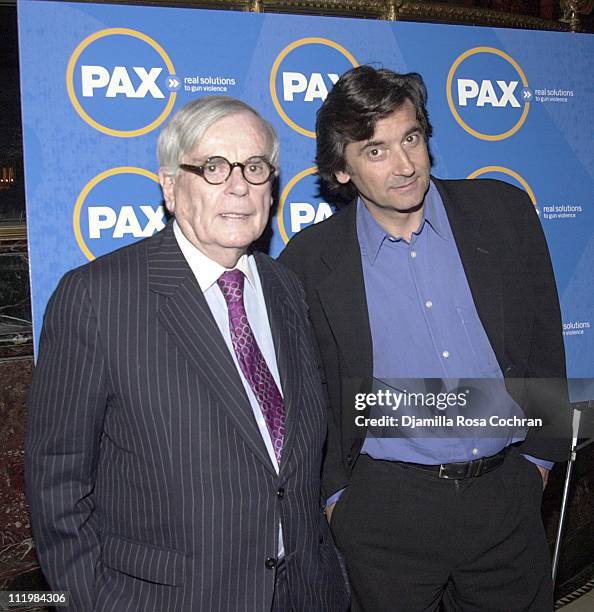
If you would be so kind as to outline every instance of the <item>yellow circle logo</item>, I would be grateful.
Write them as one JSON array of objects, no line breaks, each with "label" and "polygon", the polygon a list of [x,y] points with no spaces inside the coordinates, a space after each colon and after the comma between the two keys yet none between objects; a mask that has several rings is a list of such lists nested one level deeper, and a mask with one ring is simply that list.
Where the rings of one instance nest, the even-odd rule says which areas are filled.
[{"label": "yellow circle logo", "polygon": [[530,198],[535,207],[537,204],[535,195],[532,189],[526,180],[518,173],[508,168],[494,165],[495,166],[487,166],[477,169],[467,176],[467,179],[474,179],[489,173],[501,173],[513,178],[520,183]]},{"label": "yellow circle logo", "polygon": [[[280,234],[284,243],[287,244],[290,238],[286,229],[285,216],[287,212],[286,207],[286,202],[293,188],[303,179],[309,176],[317,174],[317,167],[315,166],[306,169],[300,172],[289,181],[283,190],[280,198],[277,216],[277,220]],[[290,234],[293,234],[292,229]]]},{"label": "yellow circle logo", "polygon": [[298,173],[288,182],[281,195],[276,218],[280,235],[285,245],[296,234],[306,227],[324,220],[331,216],[334,212],[334,207],[326,202],[320,202],[316,195],[319,191],[319,187],[317,174],[318,170],[314,165]]},{"label": "yellow circle logo", "polygon": [[[311,126],[315,125],[315,112],[319,106],[311,102],[323,101],[329,88],[338,79],[339,75],[352,67],[357,67],[358,63],[352,54],[339,44],[329,39],[318,37],[307,37],[295,41],[286,46],[280,53],[273,64],[270,75],[269,84],[270,93],[275,109],[286,124],[299,134],[312,138],[316,137],[314,131],[300,124],[305,124]],[[304,101],[299,101],[294,118],[290,117],[281,103],[277,91],[277,78],[281,64],[290,54],[299,49],[304,53],[299,57],[292,56],[293,64],[291,72],[283,72],[282,95],[284,101],[294,101],[294,95],[304,93]],[[309,45],[319,45],[337,51],[347,62],[342,61],[337,64],[336,57],[328,58],[319,53],[315,53],[315,58],[307,57],[304,48]],[[311,70],[315,65],[315,71]]]},{"label": "yellow circle logo", "polygon": [[[453,63],[448,74],[446,86],[447,101],[451,112],[458,124],[467,132],[476,138],[488,141],[498,141],[506,139],[516,133],[524,124],[530,108],[530,101],[525,101],[521,115],[512,127],[497,134],[488,134],[474,129],[461,117],[453,97],[452,88],[455,73],[463,62],[470,57],[483,53],[497,56],[507,61],[515,70],[519,76],[525,91],[529,87],[527,78],[519,64],[509,55],[497,48],[483,46],[470,49],[461,54]],[[481,83],[480,90],[478,83],[469,79],[467,82],[469,86],[468,90],[464,91],[463,104],[468,96],[482,96],[484,101],[495,106],[505,106],[508,101],[515,106],[521,106],[509,87],[509,83],[501,80],[496,81],[496,85],[502,89],[502,95],[499,100],[491,82],[486,80]],[[458,93],[460,103],[460,89]]]},{"label": "yellow circle logo", "polygon": [[[81,191],[75,203],[73,215],[73,229],[77,244],[88,260],[95,260],[96,254],[92,252],[84,235],[85,233],[92,238],[100,238],[100,232],[97,227],[92,227],[91,214],[85,221],[89,227],[83,232],[82,210],[88,207],[87,199],[92,190],[99,186],[105,186],[106,179],[123,175],[131,175],[150,179],[159,185],[159,179],[156,174],[142,168],[129,166],[123,166],[110,169],[100,173],[90,180]],[[112,207],[104,205],[92,208],[99,209],[96,221],[103,217],[103,229],[111,228],[121,221],[119,238],[123,238],[124,234],[129,234],[132,241],[141,237],[145,237],[162,228],[163,223],[159,223],[160,206],[152,207],[146,203],[139,207],[148,221],[144,232],[140,226],[134,208],[129,205],[122,206],[126,213],[126,218],[119,217]],[[149,203],[155,194],[147,193],[146,183],[141,181],[141,185],[130,185],[129,180],[127,185],[112,185],[114,193],[135,193],[140,201]],[[109,251],[127,244],[121,240],[114,239],[113,231],[112,235],[103,240],[103,251]],[[102,203],[109,202],[111,198],[107,189],[100,197]]]},{"label": "yellow circle logo", "polygon": [[[164,107],[156,118],[150,121],[142,127],[136,129],[126,130],[112,128],[93,118],[83,107],[77,95],[74,84],[74,74],[76,65],[82,53],[95,41],[112,36],[125,36],[140,40],[149,45],[161,58],[171,76],[175,75],[175,70],[172,62],[165,50],[153,39],[141,32],[127,28],[108,28],[96,32],[85,38],[75,49],[69,60],[66,73],[66,85],[69,98],[73,106],[81,118],[94,129],[111,136],[128,138],[144,135],[157,127],[167,118],[174,106],[177,94],[173,91],[169,92],[169,97]],[[156,91],[160,97],[164,97],[163,93],[159,90],[154,81],[155,75],[143,68],[135,67],[136,75],[143,80],[140,87],[132,95],[141,98],[140,89],[145,95],[151,91]],[[89,84],[88,89],[93,90],[93,86],[106,78],[107,70],[102,66],[89,66],[99,72],[87,74]],[[114,88],[118,93],[132,87],[127,73],[123,67],[115,67],[124,69],[119,75],[118,87]]]}]

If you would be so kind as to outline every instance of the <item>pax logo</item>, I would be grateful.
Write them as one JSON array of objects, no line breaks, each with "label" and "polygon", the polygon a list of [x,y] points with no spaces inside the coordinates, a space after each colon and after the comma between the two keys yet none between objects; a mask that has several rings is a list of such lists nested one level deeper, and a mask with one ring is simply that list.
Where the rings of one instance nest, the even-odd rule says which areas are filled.
[{"label": "pax logo", "polygon": [[291,237],[305,227],[324,220],[333,214],[334,209],[317,195],[319,191],[316,167],[311,167],[299,173],[290,180],[283,190],[279,203],[277,218],[279,230],[284,243],[288,243]]},{"label": "pax logo", "polygon": [[515,81],[507,82],[499,80],[495,82],[500,94],[496,91],[495,86],[490,80],[483,80],[480,84],[471,79],[457,79],[458,101],[459,106],[465,106],[474,101],[477,107],[482,107],[486,105],[490,105],[496,107],[506,107],[508,104],[519,109],[520,104],[514,93],[520,81]]},{"label": "pax logo", "polygon": [[334,73],[326,74],[327,80],[324,79],[324,75],[316,72],[312,73],[310,77],[298,72],[282,72],[283,88],[283,101],[293,102],[298,94],[304,94],[302,98],[304,102],[312,102],[318,98],[322,103],[327,96],[329,90],[326,84],[328,81],[333,85],[338,81],[339,75]]},{"label": "pax logo", "polygon": [[461,54],[453,63],[448,74],[446,90],[449,107],[456,121],[466,132],[479,139],[490,141],[503,140],[515,134],[525,122],[530,106],[531,96],[525,95],[529,90],[527,78],[519,64],[507,53],[492,47],[475,47]]},{"label": "pax logo", "polygon": [[[154,232],[161,230],[164,226],[163,219],[166,211],[163,206],[154,207],[150,205],[141,205],[136,208],[130,205],[123,205],[118,211],[111,206],[88,206],[88,233],[90,239],[101,239],[105,232],[111,232],[111,238],[123,238],[127,235],[137,238],[148,237],[152,236]],[[138,210],[140,210],[142,219],[139,219]]]},{"label": "pax logo", "polygon": [[133,67],[132,71],[137,76],[132,77],[125,66],[115,66],[111,72],[105,66],[83,65],[81,69],[82,97],[94,97],[96,91],[107,98],[113,98],[119,95],[129,98],[143,98],[148,95],[154,98],[164,98],[165,96],[155,81],[164,69],[155,67],[148,70],[143,67]]},{"label": "pax logo", "polygon": [[92,178],[82,190],[76,201],[73,218],[73,229],[78,245],[85,256],[90,260],[118,248],[132,243],[141,238],[150,236],[164,228],[165,222],[165,210],[161,203],[162,197],[157,175],[144,169],[135,167],[118,167],[103,172]]},{"label": "pax logo", "polygon": [[318,109],[341,74],[358,64],[352,54],[336,42],[324,38],[312,37],[297,40],[291,43],[280,52],[273,64],[269,80],[270,93],[274,106],[284,122],[301,135],[315,138],[315,117]]},{"label": "pax logo", "polygon": [[126,28],[109,28],[94,33],[79,43],[70,58],[67,70],[67,89],[70,100],[77,113],[87,124],[101,132],[115,137],[133,137],[145,134],[156,128],[167,118],[175,103],[177,88],[173,84],[178,83],[172,62],[165,50],[154,40],[143,33]]}]

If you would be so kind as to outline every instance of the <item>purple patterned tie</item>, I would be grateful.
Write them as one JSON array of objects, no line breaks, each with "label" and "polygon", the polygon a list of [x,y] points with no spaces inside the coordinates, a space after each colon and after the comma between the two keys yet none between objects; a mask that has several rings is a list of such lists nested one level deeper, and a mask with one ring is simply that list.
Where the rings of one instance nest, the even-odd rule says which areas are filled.
[{"label": "purple patterned tie", "polygon": [[217,282],[227,303],[232,344],[243,374],[248,381],[257,399],[266,422],[278,464],[280,465],[284,436],[284,402],[272,375],[259,348],[248,320],[243,300],[244,274],[238,268],[223,273]]}]

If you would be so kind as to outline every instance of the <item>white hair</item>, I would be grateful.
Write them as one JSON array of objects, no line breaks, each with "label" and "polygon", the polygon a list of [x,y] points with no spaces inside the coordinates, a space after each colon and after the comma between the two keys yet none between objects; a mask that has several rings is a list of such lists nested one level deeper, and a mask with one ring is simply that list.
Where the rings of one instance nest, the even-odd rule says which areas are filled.
[{"label": "white hair", "polygon": [[269,151],[268,155],[270,163],[278,170],[279,152],[279,141],[275,131],[271,124],[260,116],[252,107],[238,99],[225,96],[207,96],[188,103],[175,113],[160,133],[157,145],[157,154],[160,167],[168,175],[177,175],[182,156],[190,152],[199,142],[208,128],[217,121],[228,116],[247,112],[252,114],[260,121],[267,136]]}]

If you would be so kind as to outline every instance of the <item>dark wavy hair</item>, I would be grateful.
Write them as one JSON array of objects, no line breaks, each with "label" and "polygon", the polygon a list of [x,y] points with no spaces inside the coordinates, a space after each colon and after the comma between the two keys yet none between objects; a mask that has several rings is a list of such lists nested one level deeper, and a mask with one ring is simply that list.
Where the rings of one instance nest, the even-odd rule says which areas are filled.
[{"label": "dark wavy hair", "polygon": [[377,121],[386,117],[399,108],[408,100],[413,104],[420,125],[426,141],[432,136],[432,129],[426,108],[427,92],[422,78],[418,73],[399,74],[388,69],[377,69],[367,64],[351,69],[342,75],[333,87],[317,113],[316,128],[317,143],[316,160],[319,175],[325,188],[332,194],[337,194],[345,201],[356,196],[357,190],[351,182],[343,186],[335,179],[335,172],[346,171],[345,146],[350,143],[370,139],[373,135]]}]

